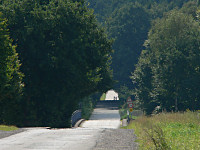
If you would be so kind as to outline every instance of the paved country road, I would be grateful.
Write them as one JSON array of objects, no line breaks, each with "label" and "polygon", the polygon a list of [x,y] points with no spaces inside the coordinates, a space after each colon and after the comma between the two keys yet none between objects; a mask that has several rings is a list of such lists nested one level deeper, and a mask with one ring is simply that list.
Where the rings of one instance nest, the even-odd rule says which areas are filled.
[{"label": "paved country road", "polygon": [[26,131],[0,140],[0,150],[87,150],[91,149],[95,146],[97,138],[102,131],[100,130],[78,128],[74,129],[63,129],[53,130],[38,128],[31,128]]},{"label": "paved country road", "polygon": [[[68,129],[57,129],[51,130],[43,128],[28,128],[23,132],[4,138],[0,139],[0,150],[101,150],[124,150],[122,149],[130,150],[134,150],[136,146],[134,143],[135,138],[132,130],[125,130],[117,129],[120,125],[120,119],[118,111],[119,110],[107,108],[98,108],[94,110],[94,111],[89,121],[84,122],[80,128]],[[115,142],[120,141],[122,142]]]}]

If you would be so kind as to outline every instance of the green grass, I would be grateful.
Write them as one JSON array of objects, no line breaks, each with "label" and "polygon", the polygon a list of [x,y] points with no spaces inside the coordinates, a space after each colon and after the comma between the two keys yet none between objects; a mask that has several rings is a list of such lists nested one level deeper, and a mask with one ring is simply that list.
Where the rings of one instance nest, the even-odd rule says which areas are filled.
[{"label": "green grass", "polygon": [[130,124],[127,128],[132,129],[134,129],[136,134],[138,138],[137,142],[139,142],[141,150],[199,150],[200,148],[200,113],[196,112],[192,112],[188,111],[189,112],[181,113],[164,113],[150,117],[146,117],[144,116],[137,119]]},{"label": "green grass", "polygon": [[106,94],[104,92],[100,98],[100,100],[105,100],[106,96]]},{"label": "green grass", "polygon": [[11,131],[19,129],[18,128],[14,126],[12,126],[0,125],[0,130],[5,131]]}]

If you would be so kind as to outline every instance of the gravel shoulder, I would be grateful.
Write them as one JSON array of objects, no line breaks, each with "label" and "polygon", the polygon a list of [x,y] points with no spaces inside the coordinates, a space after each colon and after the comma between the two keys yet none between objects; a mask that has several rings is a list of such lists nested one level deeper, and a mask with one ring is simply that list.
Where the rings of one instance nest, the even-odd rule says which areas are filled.
[{"label": "gravel shoulder", "polygon": [[103,131],[96,145],[93,150],[137,150],[138,145],[136,144],[138,143],[134,142],[136,140],[136,136],[134,135],[134,131],[131,129],[107,129]]},{"label": "gravel shoulder", "polygon": [[18,130],[10,131],[4,131],[0,130],[0,139],[11,136],[12,135],[22,132],[26,131],[26,129],[20,128]]}]

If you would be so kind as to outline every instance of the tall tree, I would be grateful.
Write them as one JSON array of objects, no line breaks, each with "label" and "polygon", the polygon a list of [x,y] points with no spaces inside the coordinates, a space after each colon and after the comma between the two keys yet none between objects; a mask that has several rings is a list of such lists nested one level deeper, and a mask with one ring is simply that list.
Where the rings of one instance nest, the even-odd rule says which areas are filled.
[{"label": "tall tree", "polygon": [[[197,85],[200,81],[199,76],[199,63],[198,58],[200,54],[199,52],[200,42],[200,30],[198,22],[196,22],[192,16],[188,15],[176,10],[174,10],[165,15],[164,18],[156,20],[150,31],[148,38],[147,45],[148,54],[146,58],[150,61],[149,62],[150,65],[146,65],[142,66],[141,61],[139,61],[138,67],[134,73],[132,78],[136,85],[136,92],[140,100],[142,100],[144,104],[150,104],[145,106],[146,108],[150,108],[154,102],[159,105],[164,109],[169,110],[184,110],[188,108],[194,110],[199,109],[199,89]],[[149,82],[143,82],[148,79],[145,75],[148,75],[143,71],[139,74],[137,70],[143,69],[146,67],[150,68],[151,76],[151,82],[150,86],[148,86]],[[143,95],[139,95],[142,91],[141,83],[144,83],[145,87],[149,87],[147,93],[149,98],[145,100]],[[145,58],[141,57],[143,61]]]},{"label": "tall tree", "polygon": [[98,91],[105,91],[112,86],[112,81],[111,72],[109,68],[110,62],[110,54],[112,51],[111,42],[107,37],[103,29],[98,27],[95,17],[90,9],[86,7],[83,1],[77,2],[62,0],[51,0],[41,4],[41,1],[23,0],[18,1],[4,2],[1,8],[7,18],[8,18],[11,35],[18,46],[19,51],[19,55],[24,65],[22,69],[25,75],[24,111],[24,120],[23,125],[50,126],[59,127],[70,126],[70,117],[73,111],[78,106],[79,100],[90,95]]},{"label": "tall tree", "polygon": [[145,114],[151,114],[151,113],[158,104],[159,106],[159,103],[155,100],[152,99],[151,93],[153,88],[152,85],[153,77],[152,66],[153,60],[152,62],[152,57],[150,51],[144,50],[142,51],[137,64],[136,64],[134,72],[130,78],[131,78],[135,87],[134,91],[135,99],[140,101],[141,105],[140,107],[147,113]]},{"label": "tall tree", "polygon": [[22,81],[23,74],[19,71],[20,64],[18,59],[18,55],[16,52],[16,46],[13,46],[12,43],[13,42],[10,38],[9,33],[7,27],[7,21],[3,18],[1,12],[0,15],[0,123],[9,124],[13,124],[15,121],[18,113],[20,98],[21,98],[22,90],[23,86]]}]

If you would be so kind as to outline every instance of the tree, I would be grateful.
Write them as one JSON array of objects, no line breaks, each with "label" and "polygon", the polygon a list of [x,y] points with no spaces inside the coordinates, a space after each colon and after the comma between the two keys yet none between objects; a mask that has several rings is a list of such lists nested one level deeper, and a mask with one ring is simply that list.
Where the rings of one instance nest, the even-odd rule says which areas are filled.
[{"label": "tree", "polygon": [[13,41],[10,39],[9,34],[7,27],[7,20],[3,18],[1,12],[0,14],[0,123],[7,124],[11,124],[15,123],[17,117],[21,95],[22,93],[23,85],[22,81],[23,75],[19,70],[20,65],[18,57],[18,55],[16,52],[16,46],[13,46],[12,43]]},{"label": "tree", "polygon": [[165,13],[175,8],[180,8],[185,7],[187,11],[191,13],[195,12],[196,6],[197,8],[196,0],[191,0],[187,4],[188,0],[164,0],[160,1],[156,0],[135,0],[134,3],[130,0],[122,1],[124,0],[86,0],[90,3],[89,7],[94,9],[94,11],[100,23],[104,25],[107,29],[108,34],[115,39],[113,46],[113,48],[115,51],[111,58],[113,58],[112,62],[113,75],[115,80],[118,80],[118,82],[115,86],[115,88],[119,88],[121,86],[126,86],[130,89],[132,86],[129,76],[131,75],[131,71],[134,70],[134,66],[137,62],[142,49],[145,48],[142,46],[147,37],[147,35],[150,28],[150,22],[157,18],[162,18]]},{"label": "tree", "polygon": [[[199,89],[197,85],[199,82],[199,69],[198,71],[199,61],[196,60],[199,56],[200,32],[199,24],[195,21],[193,17],[189,15],[176,10],[173,10],[167,14],[161,19],[157,19],[154,23],[149,33],[148,40],[146,43],[147,56],[141,55],[141,60],[137,65],[135,72],[133,74],[132,78],[136,86],[136,91],[137,95],[144,104],[148,104],[144,107],[148,109],[152,107],[152,103],[156,103],[155,104],[149,113],[153,110],[155,106],[160,105],[164,109],[168,111],[175,110],[173,111],[190,109],[195,110],[199,109]],[[146,97],[142,94],[144,87],[148,87],[145,92],[149,95]],[[144,72],[145,68],[148,68],[149,72]],[[146,58],[148,63],[143,63]],[[145,76],[149,74],[151,78],[147,77]],[[147,81],[147,78],[150,83],[144,81]]]},{"label": "tree", "polygon": [[152,88],[153,74],[151,66],[152,66],[152,57],[149,51],[145,50],[142,51],[137,64],[136,64],[134,72],[130,78],[131,78],[135,87],[134,92],[134,93],[136,100],[139,100],[141,105],[140,108],[141,108],[145,111],[147,115],[151,114],[151,113],[158,104],[157,101],[153,100],[151,96]]},{"label": "tree", "polygon": [[43,1],[22,0],[15,2],[4,2],[1,8],[7,18],[8,18],[11,35],[18,46],[20,59],[24,65],[22,69],[25,75],[24,107],[24,120],[23,125],[30,126],[42,126],[61,127],[70,126],[70,118],[72,113],[77,107],[80,100],[98,91],[105,91],[112,87],[112,79],[111,72],[109,68],[111,58],[110,54],[112,50],[111,46],[112,42],[108,39],[103,29],[98,27],[96,20],[91,10],[86,7],[83,1],[76,2],[61,0],[60,1],[54,0],[46,1],[46,3],[40,3]]},{"label": "tree", "polygon": [[115,39],[114,45],[113,43],[113,48],[115,51],[112,57],[113,57],[112,62],[113,73],[114,79],[118,81],[116,87],[119,87],[124,85],[131,89],[132,86],[131,81],[129,77],[131,74],[132,69],[134,69],[134,65],[137,61],[143,47],[144,40],[147,38],[147,33],[149,29],[150,25],[150,20],[148,12],[139,4],[137,3],[133,3],[125,5],[123,7],[118,10],[115,10],[112,15],[108,20],[107,25],[108,31],[111,37]]}]

